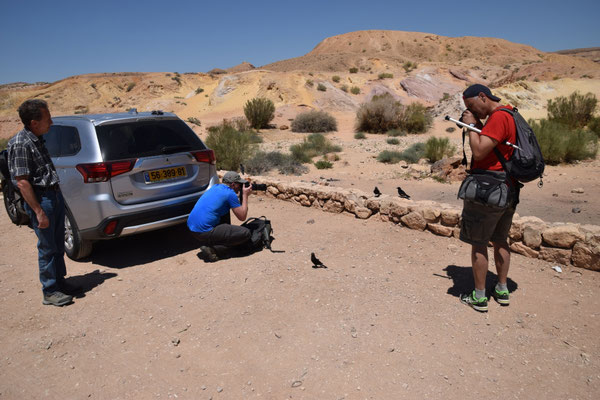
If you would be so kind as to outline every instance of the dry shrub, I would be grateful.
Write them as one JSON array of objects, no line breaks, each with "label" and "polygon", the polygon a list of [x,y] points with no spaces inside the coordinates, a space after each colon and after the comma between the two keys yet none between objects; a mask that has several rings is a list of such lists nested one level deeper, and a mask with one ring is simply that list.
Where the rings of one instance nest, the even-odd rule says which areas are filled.
[{"label": "dry shrub", "polygon": [[336,131],[337,129],[337,122],[335,118],[326,112],[322,111],[311,110],[297,115],[291,125],[292,132],[315,132],[313,133]]}]

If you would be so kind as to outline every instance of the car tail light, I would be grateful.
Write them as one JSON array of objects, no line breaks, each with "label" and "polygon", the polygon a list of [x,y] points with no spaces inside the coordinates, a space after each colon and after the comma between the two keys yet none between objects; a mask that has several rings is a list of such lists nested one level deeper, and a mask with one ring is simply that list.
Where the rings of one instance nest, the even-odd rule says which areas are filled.
[{"label": "car tail light", "polygon": [[206,150],[192,152],[192,154],[196,159],[199,162],[209,163],[214,165],[215,163],[216,165],[216,159],[215,154],[213,150],[208,149]]},{"label": "car tail light", "polygon": [[131,171],[133,168],[137,159],[131,160],[109,162],[79,164],[75,167],[82,175],[85,183],[102,182],[106,182],[111,178],[118,175]]},{"label": "car tail light", "polygon": [[113,220],[109,222],[104,229],[104,233],[107,235],[113,235],[117,226],[118,221],[117,220]]}]

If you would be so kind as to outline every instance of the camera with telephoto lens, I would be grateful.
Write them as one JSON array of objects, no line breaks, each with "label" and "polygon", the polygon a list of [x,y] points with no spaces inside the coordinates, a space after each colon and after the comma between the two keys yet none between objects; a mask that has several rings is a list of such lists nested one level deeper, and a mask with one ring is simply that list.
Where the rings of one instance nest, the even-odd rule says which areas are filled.
[{"label": "camera with telephoto lens", "polygon": [[266,191],[267,189],[267,185],[265,184],[261,184],[246,182],[244,185],[245,187],[252,186],[252,190],[255,191]]}]

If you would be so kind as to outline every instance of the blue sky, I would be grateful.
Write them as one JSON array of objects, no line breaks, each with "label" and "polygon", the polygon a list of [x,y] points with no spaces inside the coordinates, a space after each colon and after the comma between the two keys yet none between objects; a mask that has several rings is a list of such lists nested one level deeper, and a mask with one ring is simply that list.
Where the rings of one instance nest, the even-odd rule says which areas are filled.
[{"label": "blue sky", "polygon": [[600,0],[497,1],[378,1],[333,0],[277,1],[186,1],[144,1],[0,0],[0,83],[46,81],[51,82],[75,75],[98,72],[205,72],[213,68],[229,68],[245,60],[257,66],[306,54],[326,37],[359,30],[380,29],[424,32],[453,37],[466,36],[494,37],[529,45],[544,51],[600,46]]}]

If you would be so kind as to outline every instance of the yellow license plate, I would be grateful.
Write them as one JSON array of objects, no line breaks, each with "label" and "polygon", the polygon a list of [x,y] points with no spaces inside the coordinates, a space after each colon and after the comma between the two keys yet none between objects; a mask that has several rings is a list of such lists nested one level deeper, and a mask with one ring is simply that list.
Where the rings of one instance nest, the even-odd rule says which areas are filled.
[{"label": "yellow license plate", "polygon": [[186,168],[182,166],[183,167],[178,167],[159,169],[145,172],[144,175],[146,183],[151,183],[180,178],[187,177],[187,173]]}]

